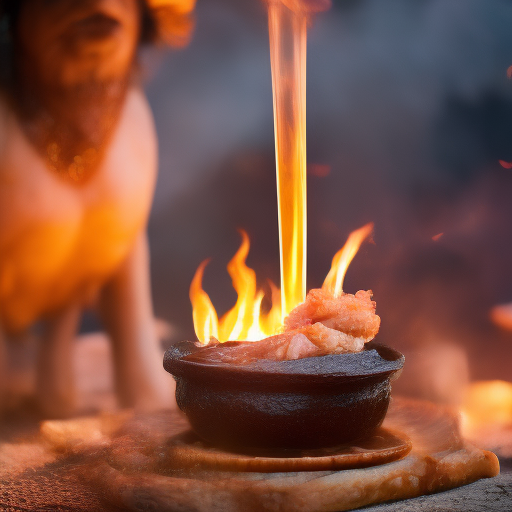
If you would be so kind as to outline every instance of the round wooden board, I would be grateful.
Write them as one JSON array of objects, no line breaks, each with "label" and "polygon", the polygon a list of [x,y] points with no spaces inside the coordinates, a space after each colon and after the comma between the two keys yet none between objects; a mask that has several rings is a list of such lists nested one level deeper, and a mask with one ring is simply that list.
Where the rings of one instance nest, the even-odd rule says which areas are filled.
[{"label": "round wooden board", "polygon": [[412,445],[409,439],[405,434],[380,427],[372,437],[361,441],[353,445],[319,450],[289,450],[269,453],[257,452],[243,454],[225,451],[209,445],[196,436],[192,431],[188,431],[169,439],[164,456],[173,467],[222,470],[227,471],[268,473],[277,472],[322,471],[360,468],[380,465],[403,458],[410,452]]}]

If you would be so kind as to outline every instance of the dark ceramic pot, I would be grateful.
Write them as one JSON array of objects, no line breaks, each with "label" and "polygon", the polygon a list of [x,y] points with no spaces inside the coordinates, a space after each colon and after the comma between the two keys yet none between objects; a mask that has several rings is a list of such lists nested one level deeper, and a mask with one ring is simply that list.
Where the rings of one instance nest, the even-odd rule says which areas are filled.
[{"label": "dark ceramic pot", "polygon": [[181,342],[168,349],[164,357],[164,367],[177,381],[176,397],[179,408],[186,414],[194,431],[202,438],[213,445],[233,450],[262,449],[306,449],[325,448],[349,443],[371,435],[384,419],[390,401],[391,381],[403,367],[404,355],[383,345],[369,343],[361,353],[322,356],[286,361],[262,360],[245,365],[188,361],[186,356],[200,349],[193,342]]}]

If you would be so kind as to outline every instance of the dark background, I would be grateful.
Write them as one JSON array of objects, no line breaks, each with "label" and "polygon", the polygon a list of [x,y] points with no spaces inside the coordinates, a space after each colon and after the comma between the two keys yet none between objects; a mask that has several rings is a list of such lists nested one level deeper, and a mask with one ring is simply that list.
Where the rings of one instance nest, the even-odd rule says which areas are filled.
[{"label": "dark background", "polygon": [[[320,287],[333,257],[351,231],[370,221],[375,221],[375,244],[365,244],[348,271],[344,291],[372,288],[383,325],[377,339],[404,351],[414,369],[414,358],[430,352],[451,373],[467,352],[471,379],[498,378],[512,380],[512,336],[489,321],[489,309],[495,304],[512,301],[512,171],[499,166],[498,160],[512,160],[512,83],[505,74],[512,61],[512,2],[493,0],[334,0],[333,9],[315,18],[308,36],[308,286]],[[147,94],[154,112],[160,142],[160,173],[149,228],[152,257],[152,278],[156,314],[174,325],[174,339],[194,338],[188,286],[200,261],[212,256],[203,283],[220,315],[233,305],[236,298],[225,268],[241,242],[236,228],[245,228],[253,243],[247,264],[256,270],[262,287],[268,277],[279,283],[279,264],[270,65],[265,8],[258,0],[199,0],[196,13],[197,26],[191,45],[180,51],[149,50],[143,57]],[[402,385],[406,392],[410,382],[405,378]],[[451,347],[446,353],[439,346]]]}]

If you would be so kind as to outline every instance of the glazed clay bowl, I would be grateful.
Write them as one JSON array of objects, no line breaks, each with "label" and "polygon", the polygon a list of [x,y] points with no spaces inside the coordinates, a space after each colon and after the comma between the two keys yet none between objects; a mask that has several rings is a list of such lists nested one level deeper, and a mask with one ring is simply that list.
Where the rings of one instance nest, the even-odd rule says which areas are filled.
[{"label": "glazed clay bowl", "polygon": [[164,357],[164,368],[177,380],[176,397],[179,408],[185,413],[195,433],[211,445],[238,451],[288,449],[314,449],[332,447],[349,443],[370,436],[383,421],[389,404],[392,378],[397,377],[404,363],[404,355],[386,346],[369,343],[361,353],[320,356],[287,361],[262,360],[244,365],[187,360],[187,356],[200,349],[192,342],[181,342],[168,349]]}]

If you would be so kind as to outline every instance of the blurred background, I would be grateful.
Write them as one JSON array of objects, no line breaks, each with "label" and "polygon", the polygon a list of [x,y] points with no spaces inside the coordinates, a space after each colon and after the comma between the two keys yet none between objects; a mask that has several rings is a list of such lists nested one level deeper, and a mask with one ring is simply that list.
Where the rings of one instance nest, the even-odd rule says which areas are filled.
[{"label": "blurred background", "polygon": [[[372,220],[375,224],[374,244],[365,244],[347,272],[345,292],[372,289],[383,324],[377,340],[402,350],[409,361],[397,385],[402,392],[450,401],[460,379],[512,379],[512,334],[492,324],[488,313],[494,305],[512,300],[512,170],[501,167],[499,160],[512,161],[512,82],[506,76],[512,61],[512,3],[498,0],[334,0],[332,10],[315,17],[308,35],[308,286],[321,286],[333,256],[353,230]],[[262,287],[268,278],[279,284],[279,262],[271,82],[267,23],[264,5],[257,0],[198,0],[195,33],[191,44],[181,51],[151,50],[141,56],[145,88],[154,113],[159,139],[160,173],[149,227],[155,314],[172,324],[171,340],[195,339],[187,288],[200,261],[211,256],[203,284],[220,315],[233,305],[236,298],[225,266],[240,244],[239,227],[248,231],[252,245],[247,265],[255,269]],[[431,367],[434,383],[410,378],[418,367]]]}]

